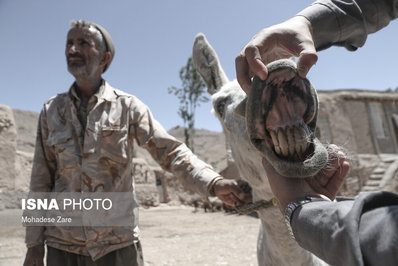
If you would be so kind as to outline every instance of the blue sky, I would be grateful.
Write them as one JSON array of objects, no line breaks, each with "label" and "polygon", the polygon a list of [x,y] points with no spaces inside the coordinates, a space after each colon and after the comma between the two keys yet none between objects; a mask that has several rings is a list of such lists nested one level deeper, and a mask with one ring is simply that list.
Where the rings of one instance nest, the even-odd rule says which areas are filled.
[{"label": "blue sky", "polygon": [[[178,73],[191,53],[194,37],[199,32],[203,32],[217,52],[228,77],[233,80],[236,76],[234,66],[235,56],[254,34],[263,28],[281,22],[294,15],[313,1],[303,0],[299,1],[287,0],[248,0],[244,1],[228,0],[119,0],[115,1],[103,0],[0,0],[0,90],[1,94],[0,102],[13,108],[38,112],[46,100],[57,93],[66,91],[73,81],[73,77],[67,72],[64,51],[66,36],[71,19],[85,19],[94,21],[105,27],[112,35],[116,48],[114,61],[104,77],[112,86],[137,96],[150,107],[155,117],[167,130],[177,125],[182,125],[182,119],[177,115],[178,100],[167,92],[169,86],[181,86]],[[375,34],[370,35],[364,47],[353,53],[341,48],[332,48],[319,53],[318,64],[309,72],[309,77],[318,90],[327,90],[349,88],[380,90],[398,87],[398,54],[396,50],[398,46],[398,24],[395,20],[389,26]],[[197,112],[196,127],[216,131],[222,131],[218,121],[210,112],[211,103],[201,105]]]}]

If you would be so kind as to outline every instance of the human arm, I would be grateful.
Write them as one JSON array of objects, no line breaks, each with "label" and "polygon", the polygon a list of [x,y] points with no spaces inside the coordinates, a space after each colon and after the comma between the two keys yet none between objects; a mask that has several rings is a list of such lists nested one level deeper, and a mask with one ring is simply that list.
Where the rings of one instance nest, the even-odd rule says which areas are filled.
[{"label": "human arm", "polygon": [[[48,131],[46,113],[45,109],[43,109],[40,115],[38,125],[33,163],[30,184],[30,192],[50,192],[53,185],[53,176],[55,168],[54,158],[51,151],[45,145],[48,135]],[[24,266],[37,265],[35,266],[43,265],[44,251],[44,226],[27,226],[26,229],[25,242],[28,248],[25,259]]]},{"label": "human arm", "polygon": [[232,207],[241,206],[252,202],[251,188],[248,183],[242,180],[237,181],[232,179],[223,179],[220,175],[221,179],[213,179],[212,183],[208,186],[209,190],[209,196],[217,196],[221,200],[227,205],[232,208]]},{"label": "human arm", "polygon": [[304,78],[309,70],[316,62],[318,58],[316,52],[313,41],[311,24],[307,19],[301,16],[296,16],[282,23],[263,29],[252,38],[241,51],[235,59],[235,63],[238,82],[244,91],[248,94],[251,86],[251,79],[255,74],[263,80],[267,79],[268,73],[266,66],[269,63],[282,58],[299,57],[297,65],[299,75]]},{"label": "human arm", "polygon": [[300,76],[305,77],[309,70],[317,61],[316,51],[322,50],[334,45],[343,46],[350,50],[354,50],[362,46],[365,42],[368,34],[378,31],[398,16],[398,0],[392,0],[374,1],[370,0],[344,1],[322,0],[316,2],[285,22],[265,28],[255,35],[236,57],[236,69],[238,81],[245,92],[249,94],[252,76],[256,75],[264,80],[267,76],[266,64],[282,58],[298,57],[297,67]]},{"label": "human arm", "polygon": [[357,199],[333,202],[319,198],[320,194],[325,198],[333,199],[344,180],[349,166],[344,160],[343,154],[334,145],[329,148],[331,160],[330,166],[316,176],[307,180],[287,178],[280,176],[267,161],[263,163],[272,189],[280,204],[281,213],[287,214],[287,222],[291,228],[294,236],[298,244],[332,265],[394,265],[394,261],[398,261],[397,252],[398,232],[398,196],[395,194],[383,192],[361,194]]},{"label": "human arm", "polygon": [[317,51],[325,49],[333,45],[342,46],[352,51],[363,46],[367,38],[367,35],[376,32],[389,24],[389,22],[398,16],[398,0],[359,0],[353,1],[321,0],[314,3],[299,13],[298,16],[302,16],[306,18],[310,21],[313,32],[314,42]]},{"label": "human arm", "polygon": [[305,198],[307,196],[319,196],[330,201],[335,199],[338,191],[342,185],[349,169],[349,163],[345,161],[345,155],[337,146],[332,144],[327,148],[329,155],[329,162],[327,166],[319,172],[316,176],[303,179],[304,178],[289,178],[282,176],[274,170],[270,163],[263,159],[263,165],[272,190],[275,196],[278,200],[278,205],[282,213],[284,213],[289,202]]},{"label": "human arm", "polygon": [[294,236],[300,246],[310,251],[327,262],[332,265],[396,265],[398,261],[398,195],[393,193],[385,192],[362,193],[354,200],[346,200],[338,202],[319,201],[301,205],[293,213],[291,220],[291,225]]},{"label": "human arm", "polygon": [[217,196],[229,206],[233,206],[236,201],[239,206],[239,202],[246,202],[250,197],[241,190],[236,181],[221,178],[219,174],[214,171],[211,166],[199,159],[186,145],[169,134],[165,130],[153,117],[148,107],[136,99],[131,112],[132,120],[134,124],[133,129],[137,144],[147,149],[153,157],[163,169],[172,173],[182,182],[185,187],[204,196]]}]

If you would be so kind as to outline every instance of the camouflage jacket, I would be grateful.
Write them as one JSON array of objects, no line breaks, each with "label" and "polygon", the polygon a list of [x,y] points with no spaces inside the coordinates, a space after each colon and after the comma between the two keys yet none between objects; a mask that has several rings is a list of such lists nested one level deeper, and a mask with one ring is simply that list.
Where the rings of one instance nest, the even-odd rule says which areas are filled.
[{"label": "camouflage jacket", "polygon": [[[134,192],[134,178],[132,174],[133,146],[134,140],[141,146],[147,149],[155,160],[166,170],[178,177],[186,186],[203,195],[208,195],[208,187],[217,175],[210,166],[199,159],[182,143],[167,133],[164,129],[153,117],[148,107],[135,97],[113,88],[104,81],[98,92],[90,98],[87,110],[87,117],[85,130],[78,118],[79,114],[74,102],[76,97],[73,84],[68,92],[57,95],[45,103],[40,115],[30,187],[31,192]],[[139,239],[137,217],[134,217],[134,225],[129,227],[78,227],[48,226],[44,227],[28,226],[25,240],[28,247],[45,242],[49,246],[74,253],[90,256],[95,260],[112,251],[132,244]]]}]

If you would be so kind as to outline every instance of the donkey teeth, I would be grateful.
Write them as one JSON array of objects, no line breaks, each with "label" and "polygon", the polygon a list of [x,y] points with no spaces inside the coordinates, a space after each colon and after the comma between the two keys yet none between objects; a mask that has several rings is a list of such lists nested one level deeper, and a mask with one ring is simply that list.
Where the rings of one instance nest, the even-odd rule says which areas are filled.
[{"label": "donkey teeth", "polygon": [[289,154],[289,149],[287,140],[285,135],[282,130],[279,130],[278,133],[278,138],[281,150],[283,156],[288,156]]},{"label": "donkey teeth", "polygon": [[281,150],[279,146],[279,142],[275,132],[272,130],[269,131],[269,132],[271,136],[272,140],[272,141],[274,145],[275,152],[279,155],[281,154]]},{"label": "donkey teeth", "polygon": [[309,135],[308,129],[307,131],[306,128],[300,127],[300,135],[302,136],[301,145],[301,149],[302,153],[305,153],[307,149],[308,149],[310,144],[307,140],[307,136]]},{"label": "donkey teeth", "polygon": [[292,157],[294,155],[296,151],[295,142],[294,132],[294,128],[288,128],[286,129],[286,133],[288,144],[289,153]]},{"label": "donkey teeth", "polygon": [[300,158],[304,155],[309,146],[309,142],[308,142],[306,137],[308,132],[303,127],[299,126],[295,126],[293,127],[289,127],[285,129],[279,129],[277,132],[273,130],[268,130],[272,140],[274,148],[276,154],[285,157]]},{"label": "donkey teeth", "polygon": [[295,127],[294,133],[295,135],[295,148],[297,152],[298,155],[302,155],[306,151],[307,147],[307,144],[305,132],[303,128],[301,127]]},{"label": "donkey teeth", "polygon": [[295,149],[298,156],[301,155],[302,151],[301,148],[301,144],[302,136],[301,136],[298,128],[296,127],[294,127],[293,133],[294,131],[295,145]]}]

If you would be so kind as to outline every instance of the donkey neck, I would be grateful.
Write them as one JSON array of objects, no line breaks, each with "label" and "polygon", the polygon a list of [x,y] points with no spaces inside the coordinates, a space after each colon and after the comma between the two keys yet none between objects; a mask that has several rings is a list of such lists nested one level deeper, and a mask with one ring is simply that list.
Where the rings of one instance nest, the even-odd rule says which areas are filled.
[{"label": "donkey neck", "polygon": [[284,265],[288,266],[309,265],[328,265],[313,254],[301,248],[290,234],[285,223],[283,215],[280,212],[279,208],[275,207],[269,207],[271,208],[261,210],[258,212],[261,222],[261,226],[258,239],[258,255],[263,257],[260,261],[264,262],[264,265]]}]

